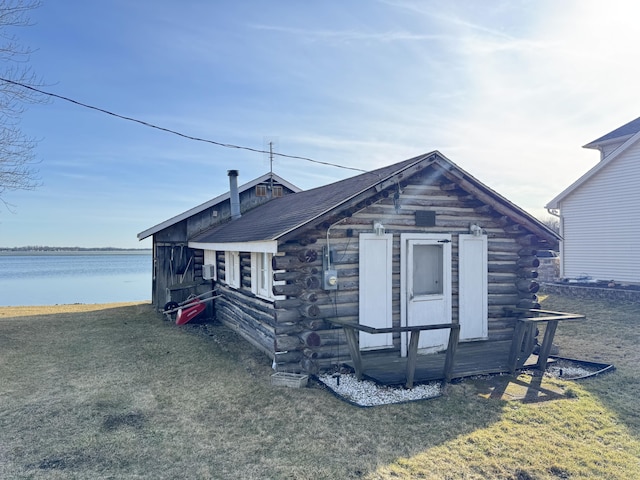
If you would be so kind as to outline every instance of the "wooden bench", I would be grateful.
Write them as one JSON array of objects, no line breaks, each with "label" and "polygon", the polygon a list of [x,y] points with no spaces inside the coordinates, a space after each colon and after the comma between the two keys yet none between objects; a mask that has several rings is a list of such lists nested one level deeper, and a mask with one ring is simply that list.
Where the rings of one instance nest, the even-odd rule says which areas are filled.
[{"label": "wooden bench", "polygon": [[444,372],[445,383],[450,381],[453,368],[455,353],[459,338],[460,325],[452,323],[398,327],[376,328],[364,325],[347,322],[336,319],[328,319],[329,322],[341,326],[344,330],[352,360],[354,365],[356,378],[361,381],[363,376],[362,358],[359,346],[357,331],[362,331],[366,333],[375,334],[406,332],[410,333],[406,371],[406,388],[412,388],[414,381],[420,332],[427,330],[431,330],[450,329],[449,340],[446,355],[444,368]]},{"label": "wooden bench", "polygon": [[[545,310],[537,309],[518,309],[519,311],[543,316],[525,317],[517,319],[511,349],[509,360],[509,364],[510,373],[514,374],[518,367],[519,360],[526,361],[526,358],[522,358],[522,346],[526,333],[534,328],[540,323],[546,323],[545,333],[543,339],[538,355],[537,368],[544,372],[553,343],[553,341],[557,327],[559,321],[572,320],[583,320],[587,317],[583,315]],[[528,358],[529,353],[525,352]]]}]

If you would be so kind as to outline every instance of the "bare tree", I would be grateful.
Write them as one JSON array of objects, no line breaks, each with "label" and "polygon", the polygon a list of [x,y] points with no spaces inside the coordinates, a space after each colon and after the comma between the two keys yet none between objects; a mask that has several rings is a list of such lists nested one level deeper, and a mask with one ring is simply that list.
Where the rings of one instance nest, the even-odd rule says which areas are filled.
[{"label": "bare tree", "polygon": [[540,219],[543,224],[544,222],[544,224],[555,232],[558,233],[560,232],[560,225],[559,218],[555,216],[549,215],[545,217]]},{"label": "bare tree", "polygon": [[26,105],[46,102],[46,98],[35,91],[24,87],[32,87],[41,86],[40,82],[28,64],[32,50],[20,44],[17,37],[13,32],[20,27],[31,26],[29,13],[40,6],[40,0],[0,0],[0,200],[8,209],[10,205],[5,198],[5,194],[10,191],[21,190],[32,190],[39,185],[38,173],[35,167],[35,152],[36,140],[26,135],[21,128],[20,121]]}]

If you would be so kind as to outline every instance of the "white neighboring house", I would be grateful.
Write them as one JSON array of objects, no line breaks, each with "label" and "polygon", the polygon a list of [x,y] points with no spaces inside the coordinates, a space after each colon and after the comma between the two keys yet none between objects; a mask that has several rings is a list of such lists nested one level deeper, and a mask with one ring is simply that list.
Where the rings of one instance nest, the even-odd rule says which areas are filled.
[{"label": "white neighboring house", "polygon": [[560,232],[563,238],[560,251],[561,263],[560,277],[571,279],[587,276],[597,280],[631,283],[640,283],[640,117],[589,143],[583,147],[600,150],[600,162],[588,171],[545,206],[551,213],[560,215]]}]

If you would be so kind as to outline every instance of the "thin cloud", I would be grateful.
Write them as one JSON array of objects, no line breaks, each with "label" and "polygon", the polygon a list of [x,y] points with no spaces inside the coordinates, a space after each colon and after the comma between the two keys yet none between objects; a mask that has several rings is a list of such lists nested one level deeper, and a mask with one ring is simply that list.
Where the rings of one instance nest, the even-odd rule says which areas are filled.
[{"label": "thin cloud", "polygon": [[332,41],[336,43],[351,42],[371,42],[371,41],[383,43],[418,41],[438,41],[445,40],[447,36],[431,34],[422,34],[399,30],[397,31],[372,32],[329,30],[312,30],[278,26],[253,24],[248,27],[258,30],[268,31],[301,37],[306,41]]}]

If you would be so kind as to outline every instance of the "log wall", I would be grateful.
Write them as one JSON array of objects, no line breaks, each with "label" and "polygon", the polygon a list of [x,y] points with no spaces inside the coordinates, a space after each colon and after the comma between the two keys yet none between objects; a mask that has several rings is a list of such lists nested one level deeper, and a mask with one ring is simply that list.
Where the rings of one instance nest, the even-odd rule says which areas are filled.
[{"label": "log wall", "polygon": [[[530,308],[539,307],[536,294],[539,287],[536,281],[538,260],[535,256],[538,239],[509,219],[441,175],[426,171],[402,184],[400,197],[395,199],[395,188],[383,193],[376,202],[365,206],[332,224],[324,222],[315,229],[304,232],[295,240],[282,244],[279,249],[283,256],[274,257],[273,268],[282,271],[273,278],[286,281],[285,285],[274,287],[274,293],[286,296],[286,300],[276,301],[274,305],[278,342],[275,355],[279,370],[286,371],[304,370],[313,373],[330,367],[349,358],[346,341],[340,328],[333,328],[326,319],[335,318],[345,321],[358,322],[359,254],[359,234],[372,232],[373,221],[382,221],[387,232],[394,235],[393,241],[392,318],[393,326],[400,326],[400,233],[447,233],[452,235],[452,319],[458,322],[458,235],[468,233],[470,224],[480,224],[488,238],[488,296],[489,330],[488,349],[491,342],[511,339],[516,319],[512,312],[513,307]],[[332,267],[338,271],[338,291],[326,291],[322,289],[322,252],[330,226],[329,241],[334,254]],[[432,227],[415,227],[415,212],[421,210],[436,212],[436,225]],[[400,350],[400,337],[398,333],[394,337],[394,348]],[[433,183],[434,176],[440,179]]]}]

